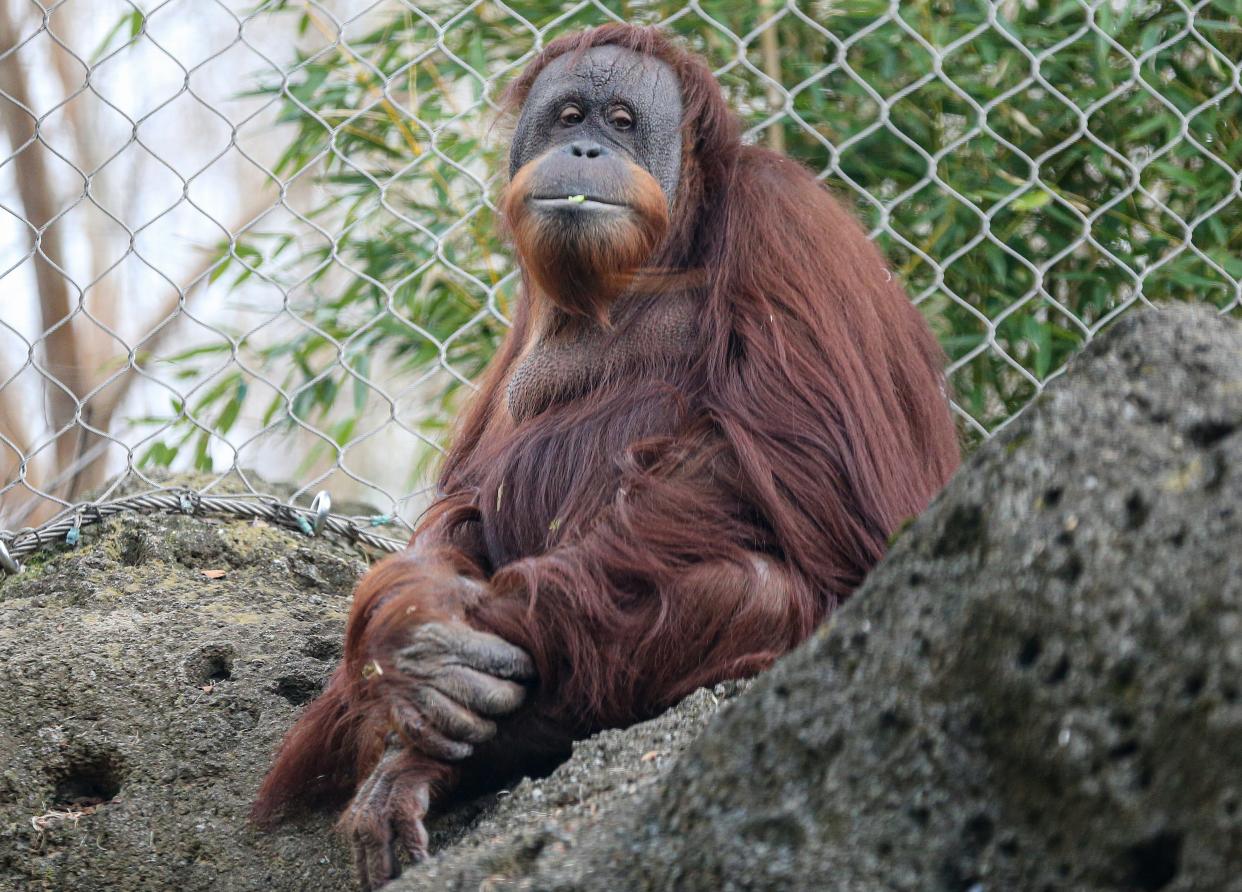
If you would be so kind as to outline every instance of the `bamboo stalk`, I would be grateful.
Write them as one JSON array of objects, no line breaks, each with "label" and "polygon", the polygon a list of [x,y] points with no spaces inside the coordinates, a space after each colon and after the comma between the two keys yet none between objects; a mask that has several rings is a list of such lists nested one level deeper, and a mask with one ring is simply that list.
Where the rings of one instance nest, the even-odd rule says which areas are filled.
[{"label": "bamboo stalk", "polygon": [[[759,8],[765,20],[771,22],[760,34],[760,48],[763,60],[764,73],[774,82],[767,85],[767,101],[770,112],[783,107],[784,98],[779,85],[783,84],[781,71],[780,46],[777,24],[770,21],[775,17],[774,0],[759,0]],[[779,122],[768,128],[767,135],[768,146],[775,151],[785,152],[784,125]]]}]

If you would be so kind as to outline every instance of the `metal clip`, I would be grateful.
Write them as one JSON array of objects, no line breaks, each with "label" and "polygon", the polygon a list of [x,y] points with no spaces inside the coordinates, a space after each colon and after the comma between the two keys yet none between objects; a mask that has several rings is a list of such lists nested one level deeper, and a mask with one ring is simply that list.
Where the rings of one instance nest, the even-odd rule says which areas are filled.
[{"label": "metal clip", "polygon": [[71,547],[77,547],[81,539],[82,510],[80,507],[74,515],[72,527],[66,532],[65,543]]},{"label": "metal clip", "polygon": [[201,504],[201,498],[197,492],[189,490],[178,492],[178,499],[180,511],[184,514],[189,515],[196,515],[199,511]]},{"label": "metal clip", "polygon": [[10,555],[4,542],[0,539],[0,566],[7,574],[14,575],[21,573],[23,568],[21,564]]},{"label": "metal clip", "polygon": [[321,530],[325,521],[330,513],[331,505],[331,498],[329,493],[325,490],[318,492],[313,499],[311,505],[311,510],[315,512],[315,516],[312,525],[313,533],[317,535]]}]

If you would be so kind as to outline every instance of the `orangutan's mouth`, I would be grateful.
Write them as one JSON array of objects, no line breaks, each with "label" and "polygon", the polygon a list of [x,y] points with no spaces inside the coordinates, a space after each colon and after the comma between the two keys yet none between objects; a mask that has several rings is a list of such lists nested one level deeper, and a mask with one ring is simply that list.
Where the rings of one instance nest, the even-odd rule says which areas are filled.
[{"label": "orangutan's mouth", "polygon": [[581,209],[586,210],[609,209],[624,209],[629,208],[626,204],[604,198],[580,194],[565,196],[532,196],[529,200],[538,207],[561,210],[570,210]]}]

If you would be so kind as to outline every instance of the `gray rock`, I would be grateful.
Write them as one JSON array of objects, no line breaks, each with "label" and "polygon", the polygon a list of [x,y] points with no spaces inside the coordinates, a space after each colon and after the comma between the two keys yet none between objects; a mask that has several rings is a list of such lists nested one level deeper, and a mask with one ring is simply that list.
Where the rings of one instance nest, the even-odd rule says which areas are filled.
[{"label": "gray rock", "polygon": [[[838,890],[1242,890],[1242,352],[1242,331],[1207,310],[1180,307],[1128,317],[1092,345],[1030,411],[976,453],[934,506],[906,531],[854,599],[806,644],[753,685],[684,753],[663,782],[597,813],[584,803],[520,858],[492,860],[479,839],[407,874],[397,889]],[[513,814],[491,848],[503,852],[530,832],[522,814]]]},{"label": "gray rock", "polygon": [[0,868],[0,889],[250,890],[349,889],[352,872],[348,857],[330,832],[331,816],[313,815],[267,835],[247,825],[246,813],[273,749],[299,707],[319,691],[338,658],[349,591],[365,563],[349,549],[263,525],[182,517],[124,517],[85,531],[79,549],[34,555],[22,575],[0,581]]},{"label": "gray rock", "polygon": [[[265,890],[353,890],[351,859],[331,828],[335,815],[310,814],[267,834],[248,825],[247,812],[275,747],[302,705],[318,694],[339,658],[352,586],[365,566],[363,556],[323,539],[311,539],[262,523],[127,514],[83,531],[83,544],[33,554],[20,577],[0,577],[0,881],[0,890]],[[461,859],[521,862],[565,830],[613,801],[630,799],[659,779],[719,705],[743,685],[735,683],[699,692],[653,722],[584,741],[552,778],[529,780],[456,807],[430,823],[434,848],[452,847]],[[176,478],[168,485],[202,486],[201,478]],[[503,849],[490,841],[507,836]]]},{"label": "gray rock", "polygon": [[575,744],[571,758],[546,778],[523,778],[513,788],[463,804],[431,823],[432,850],[440,853],[430,861],[409,869],[393,890],[471,890],[504,888],[504,878],[522,875],[547,854],[564,855],[574,847],[577,837],[591,828],[610,825],[626,816],[641,798],[654,792],[680,754],[718,711],[724,711],[749,682],[736,681],[718,685],[712,690],[700,689],[655,719],[624,729],[610,730]]},{"label": "gray rock", "polygon": [[[408,871],[392,890],[1140,890],[1242,889],[1242,518],[1242,331],[1206,310],[1178,308],[1126,318],[1093,344],[1031,410],[978,452],[928,512],[906,530],[857,596],[806,644],[731,701],[736,685],[698,693],[653,722],[586,740],[555,773],[454,808],[431,826],[437,857]],[[29,572],[0,587],[0,889],[348,889],[348,859],[330,831],[331,816],[309,816],[269,836],[249,829],[243,817],[277,739],[333,667],[358,559],[349,550],[268,528],[177,518],[116,520],[76,551],[35,560]],[[229,570],[211,581],[202,569]]]}]

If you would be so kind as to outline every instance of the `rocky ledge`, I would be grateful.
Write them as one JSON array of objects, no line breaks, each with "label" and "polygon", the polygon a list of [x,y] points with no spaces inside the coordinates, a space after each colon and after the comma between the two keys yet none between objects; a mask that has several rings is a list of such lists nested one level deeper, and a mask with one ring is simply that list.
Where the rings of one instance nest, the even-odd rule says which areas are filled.
[{"label": "rocky ledge", "polygon": [[[657,720],[583,741],[556,772],[455,807],[434,824],[435,858],[407,872],[393,890],[1017,890],[1242,890],[1242,382],[1242,330],[1203,308],[1177,307],[1128,316],[1089,346],[1030,409],[974,455],[934,505],[905,531],[860,591],[811,640],[753,683],[700,691]],[[269,835],[248,827],[244,815],[273,747],[302,704],[321,687],[337,656],[350,585],[365,563],[350,549],[260,525],[175,517],[131,517],[114,521],[75,550],[46,555],[0,587],[0,887],[26,889],[349,889],[349,865],[326,816],[308,816]]]}]

